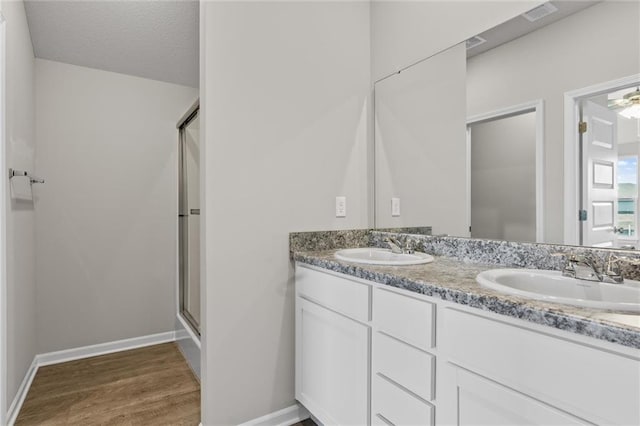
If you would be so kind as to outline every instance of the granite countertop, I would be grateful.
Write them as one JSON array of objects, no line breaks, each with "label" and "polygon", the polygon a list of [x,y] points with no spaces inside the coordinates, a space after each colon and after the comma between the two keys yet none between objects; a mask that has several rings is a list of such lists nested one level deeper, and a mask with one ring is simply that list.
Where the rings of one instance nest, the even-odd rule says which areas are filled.
[{"label": "granite countertop", "polygon": [[626,314],[545,302],[505,294],[482,287],[474,281],[477,274],[486,270],[506,267],[492,264],[469,263],[443,256],[434,256],[434,262],[424,265],[402,266],[383,266],[362,264],[340,261],[334,257],[335,249],[322,251],[295,251],[292,256],[295,261],[348,275],[426,295],[515,318],[634,348],[640,349],[640,315]]}]

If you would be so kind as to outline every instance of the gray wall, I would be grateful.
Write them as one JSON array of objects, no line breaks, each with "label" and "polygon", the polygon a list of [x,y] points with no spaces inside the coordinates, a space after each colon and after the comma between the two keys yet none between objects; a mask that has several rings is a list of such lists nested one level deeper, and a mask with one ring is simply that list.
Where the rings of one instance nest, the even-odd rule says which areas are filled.
[{"label": "gray wall", "polygon": [[[376,83],[375,111],[376,117],[375,160],[376,182],[376,226],[384,228],[432,225],[434,234],[466,235],[467,231],[466,165],[464,159],[466,155],[466,117],[464,108],[458,107],[465,103],[465,44],[459,44],[448,50],[384,80]],[[391,215],[391,197],[400,198],[401,214],[398,218]]]},{"label": "gray wall", "polygon": [[476,238],[499,239],[513,241],[536,242],[536,177],[535,173],[536,113],[531,112],[514,116],[471,125],[471,139],[470,143],[471,153],[471,180],[471,237]]},{"label": "gray wall", "polygon": [[[434,233],[468,235],[468,216],[466,150],[465,136],[466,66],[464,40],[486,30],[534,7],[541,2],[533,1],[480,2],[474,1],[452,2],[376,1],[371,4],[372,46],[372,76],[379,79],[408,66],[413,65],[401,73],[392,75],[376,84],[375,163],[375,220],[378,227],[417,226],[432,225]],[[391,197],[400,198],[401,216],[391,216]]]},{"label": "gray wall", "polygon": [[[36,287],[35,264],[36,260],[34,204],[30,201],[17,201],[7,199],[7,257],[6,261],[7,273],[7,408],[11,404],[36,352]],[[22,1],[3,1],[1,5],[6,24],[6,147],[7,167],[35,171],[35,157],[34,56]],[[36,196],[41,193],[42,187],[34,186]]]},{"label": "gray wall", "polygon": [[37,310],[38,352],[47,352],[174,330],[176,309],[177,158],[178,136],[176,123],[197,97],[197,89],[50,61],[36,59],[37,169],[48,180],[40,191],[36,204],[37,262]]},{"label": "gray wall", "polygon": [[[370,81],[369,2],[201,2],[201,21],[202,159],[204,166],[204,232],[206,247],[203,266],[205,310],[203,320],[203,425],[239,424],[294,404],[294,302],[293,271],[288,255],[288,232],[368,227],[367,180],[368,117]],[[335,218],[335,196],[347,196],[347,218]]]},{"label": "gray wall", "polygon": [[640,72],[640,2],[606,1],[591,7],[518,39],[470,59],[467,66],[467,114],[471,116],[539,99],[545,100],[545,152],[544,241],[550,243],[563,243],[563,133],[564,129],[563,96],[565,92],[627,76]]},{"label": "gray wall", "polygon": [[544,1],[468,1],[416,1],[408,0],[381,1],[372,1],[372,45],[373,49],[372,72],[375,81],[390,74],[459,43],[496,25],[535,7]]}]

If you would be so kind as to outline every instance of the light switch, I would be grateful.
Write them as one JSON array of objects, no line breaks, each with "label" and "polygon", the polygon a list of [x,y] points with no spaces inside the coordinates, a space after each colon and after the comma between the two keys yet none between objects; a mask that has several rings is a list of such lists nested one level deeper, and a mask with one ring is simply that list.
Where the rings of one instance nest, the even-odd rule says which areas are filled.
[{"label": "light switch", "polygon": [[399,217],[400,215],[400,198],[391,198],[391,215],[394,217]]},{"label": "light switch", "polygon": [[335,209],[336,217],[346,217],[346,197],[344,196],[337,196],[336,198],[335,205]]}]

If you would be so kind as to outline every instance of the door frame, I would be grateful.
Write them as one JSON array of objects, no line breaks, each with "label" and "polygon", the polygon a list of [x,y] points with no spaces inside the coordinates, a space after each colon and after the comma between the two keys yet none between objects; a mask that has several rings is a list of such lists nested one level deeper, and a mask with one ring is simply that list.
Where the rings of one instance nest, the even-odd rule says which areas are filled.
[{"label": "door frame", "polygon": [[176,302],[177,316],[178,320],[190,336],[196,345],[200,347],[201,326],[199,331],[195,321],[187,311],[183,310],[184,302],[184,287],[187,271],[184,260],[188,259],[188,249],[185,245],[183,223],[180,217],[182,213],[181,209],[186,200],[186,196],[183,192],[186,181],[185,152],[185,131],[187,126],[200,115],[200,101],[198,97],[177,123],[176,127],[178,131],[178,159],[177,202],[178,223],[177,230],[177,285]]},{"label": "door frame", "polygon": [[535,186],[536,210],[535,214],[536,220],[536,242],[540,243],[544,242],[544,142],[545,138],[544,131],[544,99],[538,99],[532,101],[523,103],[468,117],[466,125],[467,131],[466,151],[467,195],[467,217],[469,228],[471,225],[471,138],[470,125],[514,116],[532,112],[536,112],[535,137]]},{"label": "door frame", "polygon": [[0,424],[6,424],[8,407],[7,394],[7,326],[8,315],[7,310],[7,272],[6,268],[7,258],[6,241],[7,201],[7,193],[8,177],[6,155],[7,151],[6,142],[7,131],[6,126],[6,19],[0,10]]},{"label": "door frame", "polygon": [[580,191],[581,167],[579,163],[580,159],[578,123],[580,119],[580,102],[584,99],[618,90],[637,86],[640,82],[640,73],[570,91],[564,93],[564,198],[564,221],[564,244],[571,245],[581,245],[580,221],[578,219],[578,211],[580,207],[581,196]]}]

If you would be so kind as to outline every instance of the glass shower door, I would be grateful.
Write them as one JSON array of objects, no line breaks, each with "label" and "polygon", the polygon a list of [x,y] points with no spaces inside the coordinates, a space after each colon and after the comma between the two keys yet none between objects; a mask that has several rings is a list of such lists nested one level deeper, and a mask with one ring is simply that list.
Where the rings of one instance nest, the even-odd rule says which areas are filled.
[{"label": "glass shower door", "polygon": [[179,171],[179,227],[180,287],[179,291],[180,301],[180,313],[198,335],[200,334],[200,204],[199,119],[197,108],[185,121],[180,128]]}]

